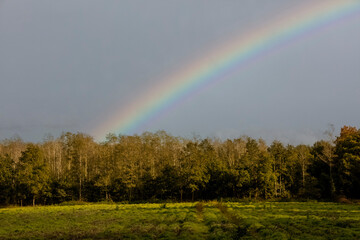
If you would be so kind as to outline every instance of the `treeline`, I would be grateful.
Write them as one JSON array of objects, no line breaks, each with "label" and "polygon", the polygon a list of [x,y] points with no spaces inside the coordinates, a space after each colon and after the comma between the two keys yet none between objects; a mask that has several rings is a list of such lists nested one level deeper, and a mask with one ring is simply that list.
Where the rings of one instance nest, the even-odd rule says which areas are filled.
[{"label": "treeline", "polygon": [[141,135],[127,136],[109,134],[105,142],[97,143],[91,136],[81,133],[65,133],[56,139],[49,137],[41,143],[25,143],[19,138],[7,139],[0,142],[0,204],[35,205],[36,203],[51,204],[72,200],[91,201],[146,201],[167,200],[182,201],[189,200],[231,198],[252,198],[257,199],[292,198],[335,199],[339,197],[360,198],[360,129],[344,126],[337,138],[316,142],[313,146],[301,145],[285,145],[278,141],[273,141],[269,147],[262,139],[257,140],[247,137],[222,141],[215,139],[188,139],[172,136],[163,131],[152,133],[146,132]]}]

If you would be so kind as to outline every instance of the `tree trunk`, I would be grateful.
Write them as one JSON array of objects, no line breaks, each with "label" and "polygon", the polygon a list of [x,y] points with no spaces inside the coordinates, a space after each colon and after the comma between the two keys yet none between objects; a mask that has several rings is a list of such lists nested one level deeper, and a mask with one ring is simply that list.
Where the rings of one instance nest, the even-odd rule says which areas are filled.
[{"label": "tree trunk", "polygon": [[86,154],[85,159],[85,168],[84,166],[85,170],[85,177],[84,175],[85,183],[88,177],[88,159]]},{"label": "tree trunk", "polygon": [[192,202],[194,202],[194,191],[192,191]]},{"label": "tree trunk", "polygon": [[80,154],[79,160],[80,164],[79,171],[80,171],[79,178],[79,186],[80,184],[79,189],[79,201],[83,200],[82,199],[82,192],[81,194],[82,190],[82,179],[81,175],[82,161],[81,155]]},{"label": "tree trunk", "polygon": [[334,198],[335,196],[336,189],[335,186],[332,174],[332,164],[330,161],[329,166],[329,171],[330,181],[330,185],[331,197]]},{"label": "tree trunk", "polygon": [[306,165],[302,164],[302,183],[304,190],[305,188],[305,166]]},{"label": "tree trunk", "polygon": [[180,202],[184,201],[183,200],[183,190],[181,188],[180,193]]},{"label": "tree trunk", "polygon": [[80,184],[79,191],[79,201],[82,201],[82,182],[81,177],[80,175],[79,186]]},{"label": "tree trunk", "polygon": [[33,206],[35,206],[35,195],[33,198]]}]

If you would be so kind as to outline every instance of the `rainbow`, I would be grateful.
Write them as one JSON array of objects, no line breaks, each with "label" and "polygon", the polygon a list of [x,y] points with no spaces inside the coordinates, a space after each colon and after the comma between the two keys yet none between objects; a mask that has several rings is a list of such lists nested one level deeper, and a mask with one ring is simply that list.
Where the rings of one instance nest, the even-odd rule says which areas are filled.
[{"label": "rainbow", "polygon": [[260,57],[266,55],[273,50],[334,23],[336,23],[349,17],[359,14],[360,10],[360,1],[354,0],[321,0],[311,2],[311,5],[297,6],[295,10],[287,12],[250,32],[234,38],[230,41],[210,52],[199,60],[192,62],[185,67],[164,79],[161,83],[135,99],[132,103],[125,108],[115,112],[105,121],[93,131],[94,136],[99,139],[103,138],[105,134],[110,132],[114,133],[129,134],[150,121],[163,112],[180,102],[184,99],[209,85],[222,79],[232,72],[237,71],[242,67]]}]

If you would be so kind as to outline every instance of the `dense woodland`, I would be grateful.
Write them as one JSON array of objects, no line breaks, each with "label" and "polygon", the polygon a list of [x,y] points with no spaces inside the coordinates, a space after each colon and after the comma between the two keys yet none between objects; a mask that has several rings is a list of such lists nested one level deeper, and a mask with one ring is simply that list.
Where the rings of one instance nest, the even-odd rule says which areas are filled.
[{"label": "dense woodland", "polygon": [[262,139],[258,140],[248,137],[222,141],[217,139],[201,139],[196,137],[189,139],[172,136],[163,131],[152,133],[146,132],[141,135],[128,136],[109,134],[104,142],[98,143],[91,136],[81,133],[65,133],[56,139],[50,136],[41,143],[27,143],[18,138],[7,139],[0,142],[0,205],[14,204],[18,205],[53,204],[72,200],[79,201],[162,201],[166,200],[179,201],[202,200],[228,198],[274,199],[311,199],[334,200],[338,198],[360,198],[360,130],[354,127],[343,126],[339,137],[333,137],[330,130],[327,140],[318,141],[313,146],[301,145],[285,145],[278,141],[274,141],[268,146]]}]

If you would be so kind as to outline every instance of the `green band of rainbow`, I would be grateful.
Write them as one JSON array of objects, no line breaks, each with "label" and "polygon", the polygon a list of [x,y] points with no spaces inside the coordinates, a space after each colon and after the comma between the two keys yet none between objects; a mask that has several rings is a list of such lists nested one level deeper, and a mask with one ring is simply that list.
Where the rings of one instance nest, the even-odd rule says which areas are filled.
[{"label": "green band of rainbow", "polygon": [[304,6],[288,13],[280,16],[267,24],[245,35],[241,35],[210,52],[207,56],[191,63],[186,67],[165,79],[162,83],[155,87],[136,99],[124,109],[118,110],[99,126],[94,132],[95,137],[100,139],[104,137],[106,133],[130,134],[143,125],[147,123],[152,119],[193,93],[222,78],[230,72],[238,69],[245,64],[258,57],[264,55],[269,51],[307,34],[316,31],[324,26],[337,22],[347,17],[359,14],[360,10],[360,2],[356,0],[320,0],[310,5]]}]

